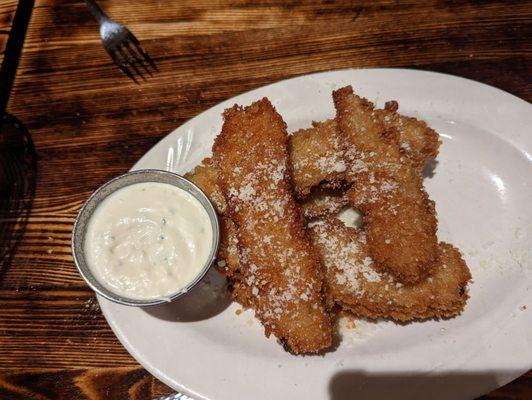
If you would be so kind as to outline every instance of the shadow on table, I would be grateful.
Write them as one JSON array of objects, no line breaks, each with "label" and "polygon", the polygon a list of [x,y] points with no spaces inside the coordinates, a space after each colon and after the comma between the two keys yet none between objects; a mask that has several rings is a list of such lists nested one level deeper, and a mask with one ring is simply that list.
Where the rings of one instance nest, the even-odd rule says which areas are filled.
[{"label": "shadow on table", "polygon": [[221,313],[231,304],[231,300],[227,294],[226,281],[224,277],[212,267],[199,284],[191,291],[181,298],[170,303],[144,308],[144,311],[157,318],[168,321],[191,322],[205,320],[213,317]]},{"label": "shadow on table", "polygon": [[444,399],[471,399],[495,389],[501,384],[494,373],[489,371],[469,372],[462,371],[443,373],[438,375],[422,373],[404,373],[376,374],[354,370],[340,371],[333,376],[329,384],[329,400],[345,400],[362,399],[366,400],[381,399],[409,399],[413,400],[420,399],[429,399],[433,400]]},{"label": "shadow on table", "polygon": [[11,263],[17,248],[24,234],[35,192],[37,169],[37,155],[30,134],[22,123],[13,116],[6,114],[1,122],[0,129],[0,285]]}]

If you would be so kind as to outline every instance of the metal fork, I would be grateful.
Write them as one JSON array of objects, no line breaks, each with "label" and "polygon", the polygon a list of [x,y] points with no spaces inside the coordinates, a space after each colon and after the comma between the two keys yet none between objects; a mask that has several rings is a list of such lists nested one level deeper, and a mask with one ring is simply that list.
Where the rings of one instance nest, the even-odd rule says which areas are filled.
[{"label": "metal fork", "polygon": [[94,0],[85,0],[87,7],[100,26],[100,37],[104,47],[115,63],[124,73],[136,83],[138,83],[135,74],[146,80],[142,70],[152,77],[152,72],[149,67],[154,71],[159,71],[151,57],[142,49],[138,40],[125,26],[118,23],[109,18],[97,4]]}]

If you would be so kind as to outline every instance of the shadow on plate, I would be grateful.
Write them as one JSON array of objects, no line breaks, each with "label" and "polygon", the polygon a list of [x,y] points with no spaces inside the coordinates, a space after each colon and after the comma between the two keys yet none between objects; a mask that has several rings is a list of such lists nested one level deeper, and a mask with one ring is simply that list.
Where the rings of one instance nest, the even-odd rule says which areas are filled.
[{"label": "shadow on plate", "polygon": [[34,198],[37,173],[37,156],[30,133],[26,128],[16,117],[5,114],[0,125],[0,285],[4,276],[11,264],[16,251],[24,233]]},{"label": "shadow on plate", "polygon": [[168,304],[157,305],[157,306],[143,308],[144,311],[157,318],[168,321],[183,322],[191,322],[205,320],[213,317],[224,311],[232,302],[227,292],[226,278],[212,267],[199,284],[192,290],[184,296]]},{"label": "shadow on plate", "polygon": [[429,399],[433,400],[442,399],[471,399],[488,392],[499,386],[499,381],[494,373],[489,371],[469,372],[461,371],[438,374],[416,373],[406,373],[374,374],[362,371],[353,370],[339,372],[333,376],[329,384],[329,400],[345,400],[362,399],[366,400],[381,399]]},{"label": "shadow on plate", "polygon": [[433,178],[435,174],[435,171],[439,162],[436,160],[431,160],[427,162],[426,163],[423,170],[423,178]]}]

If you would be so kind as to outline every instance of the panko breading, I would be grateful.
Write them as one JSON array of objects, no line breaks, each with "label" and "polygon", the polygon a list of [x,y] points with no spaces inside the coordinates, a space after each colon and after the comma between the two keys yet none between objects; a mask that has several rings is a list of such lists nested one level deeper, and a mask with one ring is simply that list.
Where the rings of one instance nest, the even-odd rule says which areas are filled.
[{"label": "panko breading", "polygon": [[262,99],[245,108],[236,106],[225,111],[222,132],[216,139],[213,148],[214,159],[218,170],[218,181],[226,201],[228,214],[237,227],[238,247],[242,274],[246,284],[251,290],[250,306],[265,327],[266,335],[273,333],[292,353],[315,353],[330,346],[332,338],[331,319],[325,308],[322,290],[324,274],[319,259],[312,246],[299,209],[292,195],[291,181],[288,163],[288,137],[285,123],[267,99]]},{"label": "panko breading", "polygon": [[466,288],[471,276],[469,271],[458,250],[450,244],[440,243],[439,250],[441,255],[440,260],[433,273],[428,279],[414,286],[405,286],[395,280],[393,276],[376,268],[369,254],[364,230],[347,227],[337,219],[331,218],[313,225],[309,230],[315,246],[321,256],[326,269],[328,293],[332,300],[344,309],[349,310],[359,317],[375,318],[390,318],[400,321],[416,319],[451,317],[459,314],[463,309],[468,297]]},{"label": "panko breading", "polygon": [[350,86],[332,92],[337,113],[337,124],[349,147],[346,180],[353,185],[348,193],[351,205],[363,212],[369,250],[376,263],[404,283],[416,283],[425,278],[437,262],[439,254],[436,234],[437,224],[434,206],[424,189],[421,175],[415,165],[405,156],[400,153],[397,130],[387,131],[370,102],[355,95]]},{"label": "panko breading", "polygon": [[219,215],[224,215],[226,211],[226,203],[222,192],[218,184],[218,178],[216,168],[211,158],[205,158],[202,162],[191,171],[186,173],[184,177],[192,182],[200,188],[209,199]]},{"label": "panko breading", "polygon": [[397,113],[398,103],[394,101],[386,102],[385,108],[376,110],[377,115],[382,122],[386,130],[396,130],[399,137],[399,144],[401,152],[408,157],[419,170],[422,171],[426,162],[436,158],[439,149],[440,143],[438,134],[423,121]]},{"label": "panko breading", "polygon": [[233,223],[227,216],[226,208],[227,208],[226,202],[218,182],[218,178],[216,168],[210,158],[206,158],[193,170],[184,175],[184,176],[198,186],[207,196],[213,205],[219,216],[221,237],[218,258],[217,256],[219,269],[222,272],[231,274],[239,269],[238,251],[237,250],[236,229]]},{"label": "panko breading", "polygon": [[343,140],[340,136],[334,119],[321,122],[313,122],[311,128],[299,130],[289,137],[289,157],[292,168],[292,176],[295,193],[298,198],[303,198],[309,195],[311,189],[325,182],[332,188],[337,188],[341,187],[344,180],[344,175],[346,168],[345,159],[341,145]]},{"label": "panko breading", "polygon": [[240,267],[240,262],[238,252],[238,241],[236,232],[236,228],[232,220],[226,215],[226,203],[221,189],[218,184],[217,170],[210,158],[206,158],[193,170],[184,175],[184,176],[198,186],[207,196],[215,208],[219,216],[220,232],[220,240],[216,265],[217,269],[228,278],[228,288],[232,298],[244,306],[249,306],[250,290],[245,284]]}]

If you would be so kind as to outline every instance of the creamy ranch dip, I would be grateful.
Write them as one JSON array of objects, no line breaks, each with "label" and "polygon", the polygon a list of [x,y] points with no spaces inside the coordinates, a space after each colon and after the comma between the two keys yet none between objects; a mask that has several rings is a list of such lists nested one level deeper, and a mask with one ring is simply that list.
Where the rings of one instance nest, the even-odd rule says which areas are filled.
[{"label": "creamy ranch dip", "polygon": [[169,297],[183,289],[201,272],[208,260],[212,244],[213,233],[208,214],[199,201],[185,191],[170,184],[151,182],[130,185],[111,194],[96,208],[88,223],[85,241],[85,254],[88,265],[96,279],[114,293],[130,298],[143,300]]}]

